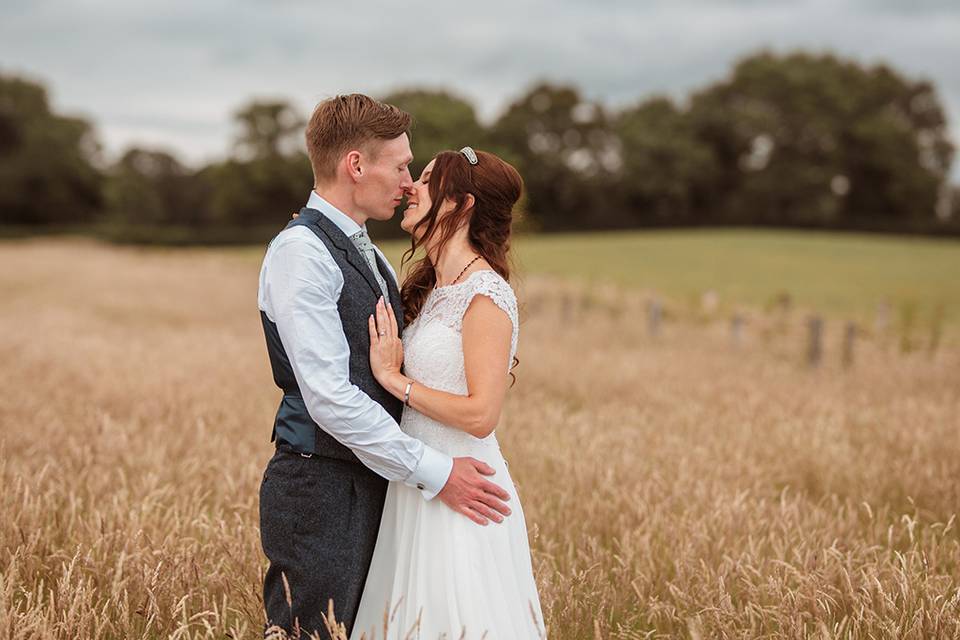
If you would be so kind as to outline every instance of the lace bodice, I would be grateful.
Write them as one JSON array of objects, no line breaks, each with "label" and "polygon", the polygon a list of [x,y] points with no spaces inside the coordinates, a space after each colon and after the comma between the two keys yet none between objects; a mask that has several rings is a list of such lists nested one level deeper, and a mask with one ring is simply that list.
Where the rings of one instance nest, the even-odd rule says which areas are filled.
[{"label": "lace bodice", "polygon": [[[434,289],[428,296],[419,315],[405,330],[402,337],[405,361],[404,370],[407,375],[430,388],[466,396],[467,390],[461,333],[463,317],[473,298],[478,295],[487,296],[509,316],[513,327],[509,363],[513,360],[517,347],[519,326],[516,296],[508,282],[493,270],[478,270],[459,283]],[[494,434],[480,440],[464,432],[437,422],[409,407],[405,407],[401,422],[402,430],[436,449],[454,456],[474,455],[489,447],[499,447]]]}]

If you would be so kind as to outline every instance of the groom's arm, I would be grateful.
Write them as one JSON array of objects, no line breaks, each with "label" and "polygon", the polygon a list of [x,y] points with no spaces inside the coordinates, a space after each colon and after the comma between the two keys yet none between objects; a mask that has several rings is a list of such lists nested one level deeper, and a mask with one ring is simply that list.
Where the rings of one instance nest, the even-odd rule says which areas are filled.
[{"label": "groom's arm", "polygon": [[349,347],[343,330],[337,305],[343,282],[342,274],[326,247],[308,229],[295,227],[281,233],[269,247],[261,277],[260,307],[276,325],[311,418],[338,441],[350,448],[365,465],[388,480],[399,480],[419,489],[426,500],[434,497],[446,484],[453,465],[452,459],[404,433],[383,407],[349,381]]}]

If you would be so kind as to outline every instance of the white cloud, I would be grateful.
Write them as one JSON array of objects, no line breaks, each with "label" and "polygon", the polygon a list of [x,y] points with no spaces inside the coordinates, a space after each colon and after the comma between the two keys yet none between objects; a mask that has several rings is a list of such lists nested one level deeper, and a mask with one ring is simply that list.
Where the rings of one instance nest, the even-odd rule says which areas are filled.
[{"label": "white cloud", "polygon": [[954,62],[960,52],[960,5],[950,0],[814,0],[772,2],[755,0],[609,1],[488,0],[480,3],[440,3],[415,0],[405,3],[321,3],[305,0],[208,0],[200,4],[185,0],[126,2],[115,0],[6,0],[0,9],[0,58],[4,72],[26,72],[46,82],[58,108],[91,117],[113,153],[134,142],[162,143],[194,162],[221,155],[228,151],[232,111],[252,96],[285,96],[306,112],[321,98],[341,92],[360,91],[377,94],[410,85],[446,86],[472,100],[487,120],[539,78],[571,82],[590,97],[618,107],[653,93],[685,94],[728,73],[736,59],[760,48],[829,50],[867,62],[885,61],[909,75],[928,77],[937,85],[956,133],[960,127],[960,68]]}]

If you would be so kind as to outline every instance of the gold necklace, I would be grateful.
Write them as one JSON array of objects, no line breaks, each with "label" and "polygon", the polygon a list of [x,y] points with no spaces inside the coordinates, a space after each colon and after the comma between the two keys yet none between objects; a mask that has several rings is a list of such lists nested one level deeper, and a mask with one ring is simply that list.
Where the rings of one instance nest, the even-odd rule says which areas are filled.
[{"label": "gold necklace", "polygon": [[471,265],[475,263],[478,260],[483,256],[478,255],[466,265],[457,277],[449,286],[455,285]]}]

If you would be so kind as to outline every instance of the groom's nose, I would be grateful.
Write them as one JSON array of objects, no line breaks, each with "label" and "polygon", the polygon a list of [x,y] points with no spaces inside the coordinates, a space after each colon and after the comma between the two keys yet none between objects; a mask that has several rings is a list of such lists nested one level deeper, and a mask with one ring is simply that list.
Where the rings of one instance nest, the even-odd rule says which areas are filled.
[{"label": "groom's nose", "polygon": [[404,193],[409,195],[413,190],[413,182],[412,177],[408,169],[405,169],[403,175],[401,179],[400,187]]}]

